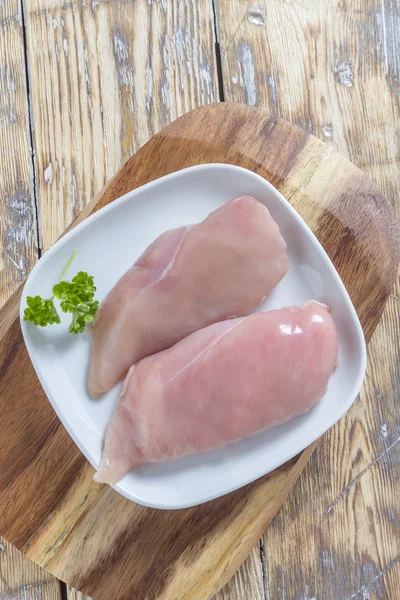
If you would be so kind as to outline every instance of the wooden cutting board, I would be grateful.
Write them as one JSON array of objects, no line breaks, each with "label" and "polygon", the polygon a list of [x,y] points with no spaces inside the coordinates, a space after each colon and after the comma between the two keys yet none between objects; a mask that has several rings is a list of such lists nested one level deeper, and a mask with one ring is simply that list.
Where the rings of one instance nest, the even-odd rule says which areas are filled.
[{"label": "wooden cutting board", "polygon": [[[205,600],[221,588],[243,561],[279,508],[308,460],[313,446],[271,474],[232,494],[195,508],[168,512],[145,508],[128,501],[110,488],[92,483],[93,470],[69,437],[46,398],[29,360],[22,338],[18,318],[20,290],[9,301],[0,313],[0,533],[29,557],[72,586],[99,600]],[[159,177],[189,166],[210,162],[224,162],[242,166],[255,171],[275,185],[299,212],[320,240],[336,266],[352,298],[368,341],[373,333],[393,284],[399,260],[400,236],[396,217],[380,191],[360,170],[312,136],[275,116],[254,108],[232,104],[219,104],[200,108],[186,115],[162,131],[133,156],[81,214],[74,224],[129,191]]]}]

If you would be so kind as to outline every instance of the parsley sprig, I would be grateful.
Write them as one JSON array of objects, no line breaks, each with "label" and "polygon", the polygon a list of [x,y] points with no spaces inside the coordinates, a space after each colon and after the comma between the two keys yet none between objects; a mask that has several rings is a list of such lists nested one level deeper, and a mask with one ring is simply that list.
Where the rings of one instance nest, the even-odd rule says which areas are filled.
[{"label": "parsley sprig", "polygon": [[59,282],[53,286],[51,298],[42,298],[41,296],[27,297],[27,306],[24,312],[24,320],[33,322],[37,326],[45,327],[50,324],[56,324],[60,323],[60,317],[54,303],[55,298],[59,299],[61,310],[65,313],[72,313],[72,319],[69,329],[70,332],[76,334],[84,331],[87,324],[93,321],[98,308],[99,302],[93,299],[96,291],[93,277],[86,272],[80,272],[70,281],[64,281],[64,278],[72,262],[76,255],[77,251],[75,250],[66,265],[61,275]]}]

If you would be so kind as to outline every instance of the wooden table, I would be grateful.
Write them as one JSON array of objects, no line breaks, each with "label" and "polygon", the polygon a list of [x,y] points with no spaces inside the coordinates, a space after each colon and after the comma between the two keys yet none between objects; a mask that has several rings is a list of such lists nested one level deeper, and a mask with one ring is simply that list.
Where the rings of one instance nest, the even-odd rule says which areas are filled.
[{"label": "wooden table", "polygon": [[[0,297],[3,304],[40,255],[123,162],[165,124],[194,107],[220,100],[243,102],[272,110],[335,147],[376,181],[400,214],[400,0],[70,0],[1,0],[0,7]],[[397,600],[400,596],[400,371],[400,286],[398,281],[370,346],[367,376],[360,398],[345,417],[322,440],[291,495],[241,569],[216,598],[223,600]],[[83,599],[3,542],[0,546],[0,600],[48,600]]]}]

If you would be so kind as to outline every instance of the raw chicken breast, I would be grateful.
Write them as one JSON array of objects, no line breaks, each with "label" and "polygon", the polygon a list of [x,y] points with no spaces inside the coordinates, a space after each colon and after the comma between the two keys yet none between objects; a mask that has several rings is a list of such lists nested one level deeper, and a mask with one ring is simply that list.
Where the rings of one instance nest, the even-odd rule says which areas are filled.
[{"label": "raw chicken breast", "polygon": [[143,463],[157,462],[218,448],[282,423],[307,411],[326,393],[328,382],[336,364],[338,347],[336,328],[326,306],[316,302],[309,302],[302,307],[289,307],[218,323],[192,334],[170,349],[144,359],[130,370],[115,412],[106,430],[105,445],[100,469],[95,478],[98,482],[116,483],[130,470]]},{"label": "raw chicken breast", "polygon": [[135,264],[117,283],[102,303],[92,329],[93,341],[90,362],[88,384],[89,394],[97,396],[107,391],[126,375],[129,368],[141,358],[169,347],[197,329],[221,320],[244,315],[259,303],[286,274],[288,267],[286,245],[270,213],[261,203],[250,197],[242,197],[230,202],[209,215],[202,223],[166,232],[153,242]]}]

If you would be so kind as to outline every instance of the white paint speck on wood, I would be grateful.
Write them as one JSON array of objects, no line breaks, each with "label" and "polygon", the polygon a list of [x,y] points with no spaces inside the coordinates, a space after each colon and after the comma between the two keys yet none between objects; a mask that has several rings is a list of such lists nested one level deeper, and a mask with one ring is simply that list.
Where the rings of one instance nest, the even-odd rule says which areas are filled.
[{"label": "white paint speck on wood", "polygon": [[256,81],[254,59],[251,48],[247,43],[243,42],[240,49],[239,60],[239,66],[241,74],[241,79],[240,77],[241,84],[244,90],[247,104],[254,106],[257,104],[257,85]]},{"label": "white paint speck on wood", "polygon": [[44,180],[46,184],[51,184],[52,182],[52,165],[50,162],[44,171]]}]

